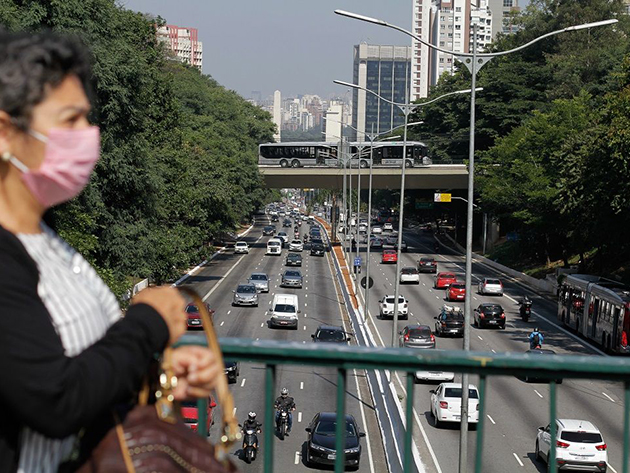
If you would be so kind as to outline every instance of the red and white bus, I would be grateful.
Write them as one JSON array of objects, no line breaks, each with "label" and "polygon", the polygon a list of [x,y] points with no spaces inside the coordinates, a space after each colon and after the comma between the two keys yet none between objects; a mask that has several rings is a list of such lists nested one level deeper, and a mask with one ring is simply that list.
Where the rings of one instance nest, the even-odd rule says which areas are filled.
[{"label": "red and white bus", "polygon": [[598,276],[579,274],[571,274],[566,277],[559,290],[558,305],[558,318],[564,325],[573,329],[585,337],[601,345],[608,353],[625,354],[630,354],[630,288],[616,281]]}]

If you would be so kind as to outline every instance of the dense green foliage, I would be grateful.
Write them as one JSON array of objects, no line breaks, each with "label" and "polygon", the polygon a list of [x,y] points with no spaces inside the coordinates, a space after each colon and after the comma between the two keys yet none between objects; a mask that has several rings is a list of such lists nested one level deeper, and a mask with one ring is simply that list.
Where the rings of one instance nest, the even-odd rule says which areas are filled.
[{"label": "dense green foliage", "polygon": [[0,0],[0,24],[10,29],[36,30],[43,28],[79,34],[89,46],[93,54],[95,123],[102,128],[102,156],[90,185],[80,197],[54,211],[54,221],[59,233],[92,262],[119,295],[124,290],[129,277],[152,277],[159,282],[177,276],[179,270],[199,261],[208,255],[213,237],[247,219],[266,197],[256,165],[258,143],[271,140],[274,127],[269,115],[190,67],[166,59],[164,48],[156,41],[155,20],[125,9],[111,0]]},{"label": "dense green foliage", "polygon": [[[521,29],[516,35],[500,37],[491,48],[496,51],[511,49],[547,33],[573,25],[613,18],[619,18],[617,25],[560,34],[541,41],[519,52],[493,59],[478,73],[478,86],[485,88],[477,96],[476,145],[476,180],[477,202],[483,210],[498,218],[504,231],[515,231],[520,235],[522,256],[537,261],[564,259],[565,264],[572,254],[583,255],[596,248],[599,268],[605,270],[606,260],[618,262],[630,260],[630,245],[622,229],[630,228],[629,182],[630,150],[630,21],[622,1],[592,0],[535,0],[520,17]],[[412,137],[429,142],[435,154],[444,158],[463,159],[468,157],[470,104],[465,95],[458,95],[424,107],[413,119],[422,119],[426,123],[414,131]],[[463,67],[453,76],[445,76],[431,92],[432,98],[453,90],[470,88],[471,74]]]}]

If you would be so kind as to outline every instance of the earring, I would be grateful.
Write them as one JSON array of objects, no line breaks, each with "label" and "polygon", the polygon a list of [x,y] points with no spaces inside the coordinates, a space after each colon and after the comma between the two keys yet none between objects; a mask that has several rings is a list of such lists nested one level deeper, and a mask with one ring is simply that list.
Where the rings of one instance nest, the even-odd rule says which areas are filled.
[{"label": "earring", "polygon": [[13,155],[8,151],[4,151],[0,156],[1,160],[5,162],[9,162],[13,157]]}]

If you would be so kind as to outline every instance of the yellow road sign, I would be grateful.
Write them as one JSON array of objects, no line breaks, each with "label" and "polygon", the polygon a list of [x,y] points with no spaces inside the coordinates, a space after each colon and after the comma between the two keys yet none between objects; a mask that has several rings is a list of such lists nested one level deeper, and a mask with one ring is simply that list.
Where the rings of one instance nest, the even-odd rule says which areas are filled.
[{"label": "yellow road sign", "polygon": [[449,193],[435,193],[434,196],[434,202],[451,202],[451,194]]}]

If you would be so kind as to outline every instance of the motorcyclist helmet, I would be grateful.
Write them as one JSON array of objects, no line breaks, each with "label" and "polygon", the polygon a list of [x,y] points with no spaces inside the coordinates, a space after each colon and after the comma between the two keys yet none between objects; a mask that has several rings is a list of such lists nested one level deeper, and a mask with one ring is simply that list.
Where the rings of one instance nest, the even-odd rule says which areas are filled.
[{"label": "motorcyclist helmet", "polygon": [[248,413],[248,419],[251,423],[252,422],[256,420],[256,413],[252,411]]},{"label": "motorcyclist helmet", "polygon": [[289,393],[288,389],[285,387],[281,389],[281,396],[283,397],[287,397]]},{"label": "motorcyclist helmet", "polygon": [[534,330],[534,332],[539,332],[539,328],[537,326]]}]

